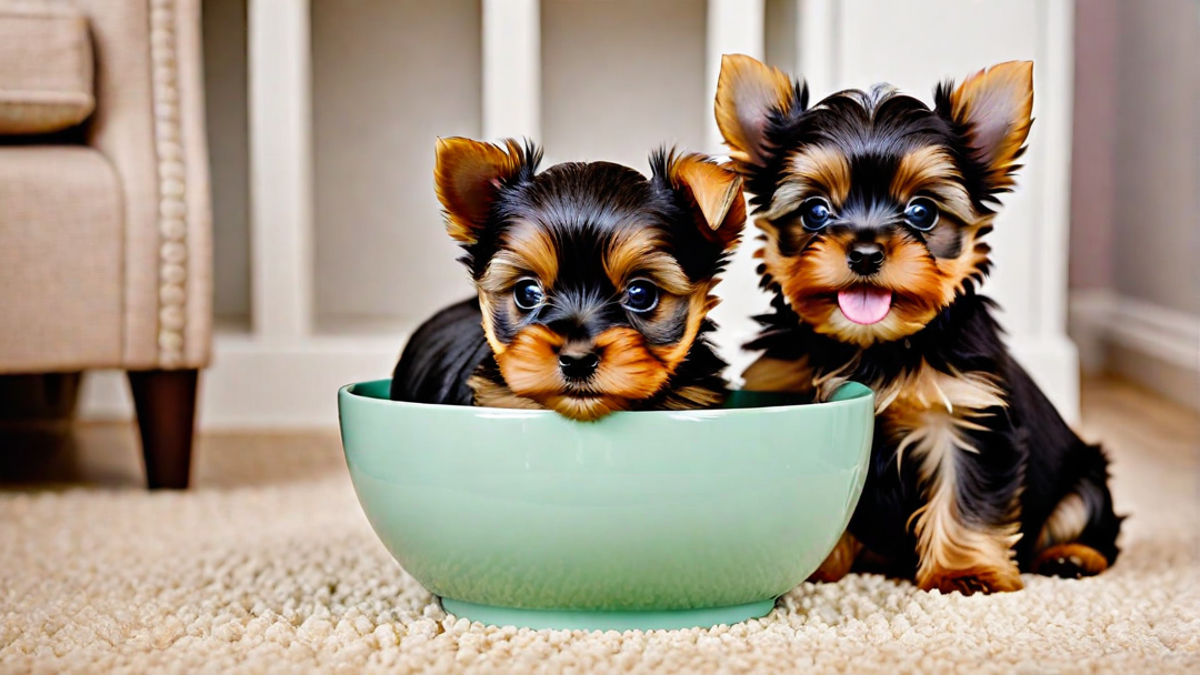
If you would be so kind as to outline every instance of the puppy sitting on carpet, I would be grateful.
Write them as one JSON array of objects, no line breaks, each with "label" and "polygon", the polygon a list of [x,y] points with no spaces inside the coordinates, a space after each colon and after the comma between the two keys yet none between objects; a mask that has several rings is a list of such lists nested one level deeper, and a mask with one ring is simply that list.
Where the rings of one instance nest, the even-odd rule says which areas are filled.
[{"label": "puppy sitting on carpet", "polygon": [[746,178],[766,241],[760,268],[763,287],[774,293],[773,312],[759,319],[764,328],[749,348],[764,353],[744,374],[746,389],[811,392],[821,399],[849,379],[870,385],[877,395],[876,435],[866,486],[847,533],[814,577],[834,581],[849,572],[857,557],[914,580],[924,589],[994,592],[1021,589],[1020,570],[1068,576],[1096,575],[1115,562],[1121,517],[1114,516],[1104,452],[1079,440],[1003,345],[990,301],[975,291],[989,269],[989,247],[981,240],[991,229],[999,194],[1010,191],[1031,123],[1032,63],[1010,61],[972,75],[956,88],[949,82],[936,89],[934,110],[888,86],[840,92],[808,109],[806,88],[779,71],[741,55],[724,57],[715,112],[735,165]]},{"label": "puppy sitting on carpet", "polygon": [[716,355],[705,336],[714,329],[706,314],[718,303],[711,292],[741,234],[746,215],[740,176],[698,154],[653,153],[650,180],[632,169],[608,162],[564,163],[539,173],[540,149],[508,140],[500,146],[459,138],[438,140],[435,177],[438,196],[445,210],[449,233],[466,251],[462,258],[477,288],[477,297],[444,309],[420,327],[406,346],[394,373],[391,395],[394,400],[517,408],[550,409],[576,420],[594,420],[618,410],[707,408],[721,404],[725,393],[724,362]]}]

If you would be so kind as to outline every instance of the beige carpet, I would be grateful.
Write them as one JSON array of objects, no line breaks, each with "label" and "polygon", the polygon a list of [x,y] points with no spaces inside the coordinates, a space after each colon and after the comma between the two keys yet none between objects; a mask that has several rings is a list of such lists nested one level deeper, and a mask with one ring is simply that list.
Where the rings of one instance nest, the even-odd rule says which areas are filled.
[{"label": "beige carpet", "polygon": [[930,594],[876,577],[853,576],[836,585],[804,585],[786,596],[770,617],[742,625],[706,630],[617,634],[496,629],[454,620],[387,556],[357,507],[333,437],[206,436],[198,450],[197,488],[188,494],[148,494],[137,489],[131,433],[126,427],[91,432],[103,447],[80,461],[112,487],[0,492],[0,672],[574,672],[809,672],[902,673],[1200,672],[1200,579],[1195,418],[1165,408],[1125,389],[1104,386],[1087,398],[1087,436],[1103,433],[1115,454],[1119,508],[1133,512],[1124,539],[1125,554],[1115,568],[1098,579],[1070,581],[1028,577],[1025,592],[988,597]]}]

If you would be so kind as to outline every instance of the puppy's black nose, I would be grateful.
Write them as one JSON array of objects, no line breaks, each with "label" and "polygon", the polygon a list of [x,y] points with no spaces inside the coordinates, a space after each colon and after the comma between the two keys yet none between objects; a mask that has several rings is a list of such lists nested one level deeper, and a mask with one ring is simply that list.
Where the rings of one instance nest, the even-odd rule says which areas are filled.
[{"label": "puppy's black nose", "polygon": [[560,370],[568,380],[583,380],[591,376],[597,368],[599,363],[599,357],[594,353],[588,352],[579,354],[571,354],[563,353],[559,355]]},{"label": "puppy's black nose", "polygon": [[869,276],[879,271],[885,258],[882,246],[873,242],[857,242],[851,245],[847,255],[847,261],[851,270],[862,276]]}]

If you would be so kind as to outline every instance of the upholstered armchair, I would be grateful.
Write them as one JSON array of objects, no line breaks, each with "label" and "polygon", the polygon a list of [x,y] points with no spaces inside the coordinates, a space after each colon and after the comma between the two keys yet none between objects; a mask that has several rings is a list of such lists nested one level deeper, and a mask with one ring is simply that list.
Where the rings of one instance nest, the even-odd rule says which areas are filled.
[{"label": "upholstered armchair", "polygon": [[0,0],[0,374],[66,373],[115,368],[127,370],[140,425],[148,482],[151,487],[185,487],[188,480],[198,370],[209,361],[211,337],[211,218],[201,70],[200,0]]}]

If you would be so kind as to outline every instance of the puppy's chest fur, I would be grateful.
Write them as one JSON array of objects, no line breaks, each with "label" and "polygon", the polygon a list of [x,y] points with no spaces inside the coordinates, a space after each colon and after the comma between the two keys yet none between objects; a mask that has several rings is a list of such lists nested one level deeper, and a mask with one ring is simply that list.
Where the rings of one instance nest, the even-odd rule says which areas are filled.
[{"label": "puppy's chest fur", "polygon": [[876,393],[876,407],[879,424],[897,448],[897,462],[903,461],[903,453],[910,448],[914,451],[916,461],[938,460],[956,448],[971,452],[978,450],[966,445],[959,438],[963,430],[980,428],[979,419],[993,414],[1005,405],[1003,394],[991,374],[975,371],[946,373],[923,362],[918,368],[890,381],[867,382]]},{"label": "puppy's chest fur", "polygon": [[[976,490],[978,471],[969,467],[1000,449],[990,438],[1009,414],[1002,370],[1007,357],[984,298],[967,297],[912,338],[863,350],[815,333],[779,303],[774,314],[758,318],[765,326],[762,336],[748,347],[763,350],[763,356],[745,372],[746,388],[809,392],[818,400],[827,400],[845,381],[856,381],[870,386],[876,394],[876,436],[869,485],[859,512],[870,515],[859,522],[882,552],[913,551],[910,536],[916,538],[917,549],[932,549],[949,559],[937,562],[945,566],[961,566],[972,551],[990,550],[1001,566],[1009,566],[1005,544],[1014,540],[1016,524],[986,531],[964,527],[962,492]],[[1017,514],[1020,482],[1004,486],[986,499],[999,511]]]},{"label": "puppy's chest fur", "polygon": [[[967,439],[969,433],[987,430],[987,419],[1002,412],[1006,405],[1004,393],[993,373],[974,370],[961,371],[951,366],[939,370],[923,359],[915,365],[891,376],[869,377],[866,373],[879,368],[865,367],[855,368],[855,360],[831,371],[808,369],[810,386],[817,400],[828,400],[845,381],[854,380],[867,385],[875,392],[876,426],[886,446],[894,450],[892,458],[898,471],[904,470],[909,462],[916,468],[921,484],[934,493],[939,484],[948,485],[953,481],[954,455],[958,452],[978,453],[982,450]],[[858,372],[851,376],[843,374],[852,370]]]}]

